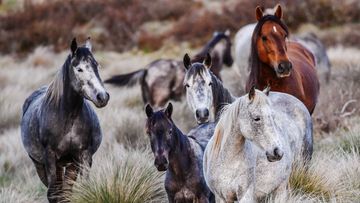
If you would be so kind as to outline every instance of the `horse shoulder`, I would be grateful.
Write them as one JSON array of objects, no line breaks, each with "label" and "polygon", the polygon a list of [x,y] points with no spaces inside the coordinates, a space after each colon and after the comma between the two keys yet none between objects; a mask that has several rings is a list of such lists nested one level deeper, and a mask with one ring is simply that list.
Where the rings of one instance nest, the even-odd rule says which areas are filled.
[{"label": "horse shoulder", "polygon": [[306,66],[309,67],[314,70],[315,70],[315,59],[313,53],[304,46],[298,42],[290,41],[288,44],[288,51],[289,57],[291,60],[291,61],[295,60],[297,62],[301,62],[308,65]]},{"label": "horse shoulder", "polygon": [[90,151],[93,153],[95,153],[99,147],[102,140],[102,132],[100,124],[96,113],[90,104],[86,101],[84,101],[84,106],[83,111],[85,111],[85,117],[86,115],[87,119],[90,119],[90,123],[89,127],[91,128],[91,142]]}]

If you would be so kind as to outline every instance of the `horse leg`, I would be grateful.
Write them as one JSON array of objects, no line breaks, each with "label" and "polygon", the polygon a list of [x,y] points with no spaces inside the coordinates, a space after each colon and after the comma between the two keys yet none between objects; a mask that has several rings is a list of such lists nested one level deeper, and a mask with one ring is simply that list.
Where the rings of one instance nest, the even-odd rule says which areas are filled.
[{"label": "horse leg", "polygon": [[43,184],[47,187],[48,187],[47,176],[46,177],[45,165],[38,162],[32,158],[30,157],[32,160],[34,164],[38,175]]},{"label": "horse leg", "polygon": [[68,196],[72,190],[73,185],[75,182],[77,178],[78,173],[80,168],[79,168],[78,164],[72,163],[72,164],[66,167],[65,174],[64,191],[65,195]]},{"label": "horse leg", "polygon": [[56,189],[58,192],[57,191],[58,201],[59,199],[62,203],[64,196],[63,198],[64,193],[63,189],[64,173],[64,168],[61,166],[57,166],[56,169]]},{"label": "horse leg", "polygon": [[283,181],[279,186],[279,187],[275,189],[274,194],[276,195],[281,194],[285,192],[286,198],[287,200],[287,193],[288,195],[287,191],[288,181]]},{"label": "horse leg", "polygon": [[91,169],[92,163],[92,154],[87,150],[85,151],[83,151],[80,156],[80,163],[82,166],[80,168],[80,174],[85,176],[87,178],[89,174],[88,175],[89,171],[90,167]]},{"label": "horse leg", "polygon": [[244,192],[246,193],[242,193],[240,188],[239,191],[240,191],[239,194],[237,194],[238,197],[237,198],[239,203],[253,203],[257,202],[255,200],[255,188],[254,183],[252,184],[250,184],[246,191]]},{"label": "horse leg", "polygon": [[59,201],[57,201],[58,193],[57,188],[58,188],[56,184],[57,184],[57,175],[59,175],[57,172],[55,152],[50,149],[47,149],[45,155],[45,169],[47,177],[48,188],[47,195],[48,201],[51,203],[55,203]]}]

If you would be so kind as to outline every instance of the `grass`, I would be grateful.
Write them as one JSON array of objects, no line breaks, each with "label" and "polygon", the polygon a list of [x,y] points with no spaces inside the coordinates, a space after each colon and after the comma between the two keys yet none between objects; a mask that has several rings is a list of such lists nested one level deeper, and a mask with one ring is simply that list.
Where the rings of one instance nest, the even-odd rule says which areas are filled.
[{"label": "grass", "polygon": [[73,194],[70,198],[70,202],[77,203],[87,202],[92,203],[131,203],[154,202],[163,202],[165,199],[165,192],[163,186],[163,173],[158,172],[149,160],[152,159],[151,155],[148,150],[144,151],[131,150],[129,151],[123,151],[122,158],[117,160],[115,157],[109,157],[102,160],[102,164],[91,172],[90,178],[82,178],[74,185]]}]

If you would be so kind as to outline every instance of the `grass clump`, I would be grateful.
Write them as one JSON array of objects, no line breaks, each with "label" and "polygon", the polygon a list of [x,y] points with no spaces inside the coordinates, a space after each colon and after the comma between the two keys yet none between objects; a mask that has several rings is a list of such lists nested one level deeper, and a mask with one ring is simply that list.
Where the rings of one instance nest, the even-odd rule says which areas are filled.
[{"label": "grass clump", "polygon": [[101,161],[103,164],[91,171],[89,178],[82,178],[74,185],[72,197],[70,195],[70,201],[74,203],[80,203],[84,202],[95,203],[132,203],[155,202],[160,202],[164,201],[165,193],[163,187],[163,174],[156,171],[154,165],[150,162],[151,158],[149,151],[143,150],[130,150],[132,151],[127,151],[121,160],[117,160],[111,158]]},{"label": "grass clump", "polygon": [[289,182],[290,186],[290,187],[294,193],[295,194],[305,194],[309,196],[318,197],[325,198],[323,199],[329,200],[331,197],[332,192],[327,186],[327,182],[325,177],[320,174],[316,173],[316,172],[313,167],[308,168],[302,164],[295,163],[293,167]]}]

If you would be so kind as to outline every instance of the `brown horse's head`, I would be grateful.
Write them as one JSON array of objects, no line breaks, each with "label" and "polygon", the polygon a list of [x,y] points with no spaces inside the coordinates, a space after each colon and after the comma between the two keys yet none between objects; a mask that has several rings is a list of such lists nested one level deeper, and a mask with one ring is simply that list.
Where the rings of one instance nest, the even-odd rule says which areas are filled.
[{"label": "brown horse's head", "polygon": [[288,31],[287,27],[281,20],[283,14],[282,9],[279,4],[275,9],[274,15],[265,15],[260,7],[256,7],[256,16],[258,23],[255,29],[252,40],[254,48],[257,50],[257,54],[260,61],[264,63],[273,68],[278,78],[287,77],[291,74],[292,64],[289,59],[286,52],[287,52],[286,38],[288,37]]}]

